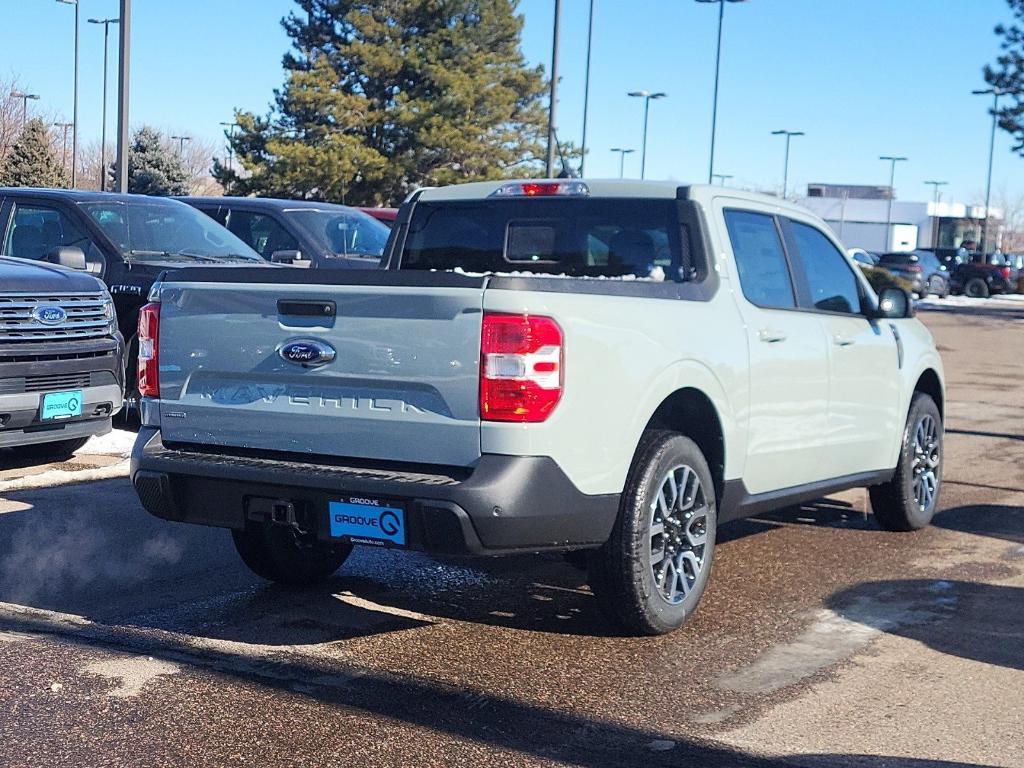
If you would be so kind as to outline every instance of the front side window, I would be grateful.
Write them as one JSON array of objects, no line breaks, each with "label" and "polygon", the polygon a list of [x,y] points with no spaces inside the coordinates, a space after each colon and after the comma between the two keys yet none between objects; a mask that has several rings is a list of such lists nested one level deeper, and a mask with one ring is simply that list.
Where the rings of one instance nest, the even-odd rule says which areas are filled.
[{"label": "front side window", "polygon": [[796,304],[791,277],[779,233],[773,216],[749,211],[727,210],[724,215],[744,297],[754,304],[766,308],[795,308]]},{"label": "front side window", "polygon": [[298,250],[299,246],[298,241],[279,223],[269,215],[232,209],[227,220],[228,229],[263,257],[269,259],[274,252]]},{"label": "front side window", "polygon": [[354,209],[344,210],[295,209],[284,212],[286,217],[301,228],[319,247],[326,257],[363,258],[380,259],[390,234],[390,229],[372,217]]},{"label": "front side window", "polygon": [[810,296],[802,297],[802,302],[818,310],[851,314],[858,314],[861,310],[860,288],[857,280],[845,257],[821,231],[812,226],[787,219],[787,238],[795,268],[803,280]]},{"label": "front side window", "polygon": [[57,247],[77,247],[88,253],[91,244],[90,238],[83,228],[60,210],[49,206],[16,204],[11,225],[3,242],[3,255],[28,259],[40,260]]}]

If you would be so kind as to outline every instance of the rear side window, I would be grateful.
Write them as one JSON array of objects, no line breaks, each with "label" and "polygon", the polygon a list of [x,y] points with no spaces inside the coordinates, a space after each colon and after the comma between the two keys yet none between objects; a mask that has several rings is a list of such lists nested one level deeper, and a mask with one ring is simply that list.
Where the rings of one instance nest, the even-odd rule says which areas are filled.
[{"label": "rear side window", "polygon": [[402,254],[401,269],[428,269],[499,273],[520,272],[587,277],[634,277],[673,281],[685,280],[692,265],[689,229],[679,221],[676,201],[667,199],[583,199],[562,200],[548,199],[495,200],[416,204]]},{"label": "rear side window", "polygon": [[270,216],[264,214],[232,209],[227,219],[228,228],[254,250],[268,260],[275,251],[289,251],[298,249],[298,241]]},{"label": "rear side window", "polygon": [[726,210],[724,215],[743,293],[750,302],[758,306],[769,308],[795,308],[796,301],[788,265],[774,217],[770,215],[741,210]]},{"label": "rear side window", "polygon": [[801,302],[819,310],[853,314],[861,312],[860,288],[852,269],[844,256],[821,231],[814,227],[787,219],[787,236],[794,261],[794,268],[805,283],[809,295]]}]

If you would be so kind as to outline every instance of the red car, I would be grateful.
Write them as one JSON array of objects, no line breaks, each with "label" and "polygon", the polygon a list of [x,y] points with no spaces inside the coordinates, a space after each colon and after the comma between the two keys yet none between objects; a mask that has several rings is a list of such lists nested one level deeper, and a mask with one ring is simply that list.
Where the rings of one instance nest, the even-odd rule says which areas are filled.
[{"label": "red car", "polygon": [[397,208],[383,207],[379,208],[369,207],[359,207],[358,209],[383,223],[390,228],[392,227],[396,219],[398,210]]}]

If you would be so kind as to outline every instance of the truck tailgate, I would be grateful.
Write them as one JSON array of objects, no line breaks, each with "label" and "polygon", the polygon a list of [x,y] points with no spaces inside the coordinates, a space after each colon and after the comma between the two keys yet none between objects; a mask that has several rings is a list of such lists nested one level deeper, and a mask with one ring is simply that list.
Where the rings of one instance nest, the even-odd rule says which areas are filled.
[{"label": "truck tailgate", "polygon": [[165,283],[162,291],[159,346],[161,426],[165,441],[345,457],[462,466],[472,465],[480,456],[479,367],[483,279],[423,273],[410,277],[394,272],[309,272],[293,270],[259,270],[260,276],[231,275],[237,282],[216,281],[215,270],[185,270]]}]

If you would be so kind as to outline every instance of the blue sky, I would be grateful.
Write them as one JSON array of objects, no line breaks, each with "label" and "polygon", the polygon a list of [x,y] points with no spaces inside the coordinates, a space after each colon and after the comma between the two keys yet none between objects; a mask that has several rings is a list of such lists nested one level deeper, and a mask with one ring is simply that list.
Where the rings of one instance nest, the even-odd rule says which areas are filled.
[{"label": "blue sky", "polygon": [[[889,166],[876,159],[881,153],[909,156],[896,173],[900,199],[927,199],[926,179],[949,180],[943,198],[976,203],[983,193],[989,124],[986,99],[969,93],[984,85],[979,70],[998,52],[993,27],[1010,16],[1006,0],[751,0],[726,6],[716,171],[733,175],[737,184],[765,188],[781,186],[783,146],[771,129],[803,130],[808,135],[793,140],[789,183],[799,189],[809,182],[886,183]],[[706,179],[717,6],[681,0],[596,0],[587,176],[617,176],[619,163],[610,146],[640,147],[641,104],[625,95],[630,89],[667,91],[669,98],[652,104],[647,163],[648,178]],[[281,56],[289,45],[278,20],[294,5],[288,0],[134,0],[132,121],[214,140],[235,106],[263,113],[282,79]],[[52,0],[0,0],[0,76],[17,76],[25,89],[43,95],[38,107],[52,115],[71,116],[72,8]],[[578,142],[581,134],[587,0],[563,0],[559,136]],[[86,17],[117,16],[118,0],[82,0],[80,119],[82,140],[99,139],[103,27],[85,24]],[[549,65],[553,0],[520,0],[525,21],[524,51],[529,60]],[[997,136],[994,190],[1024,194],[1024,158],[1011,154],[1009,136]],[[639,174],[639,151],[627,159],[627,175]],[[111,94],[117,72],[111,55]]]}]

